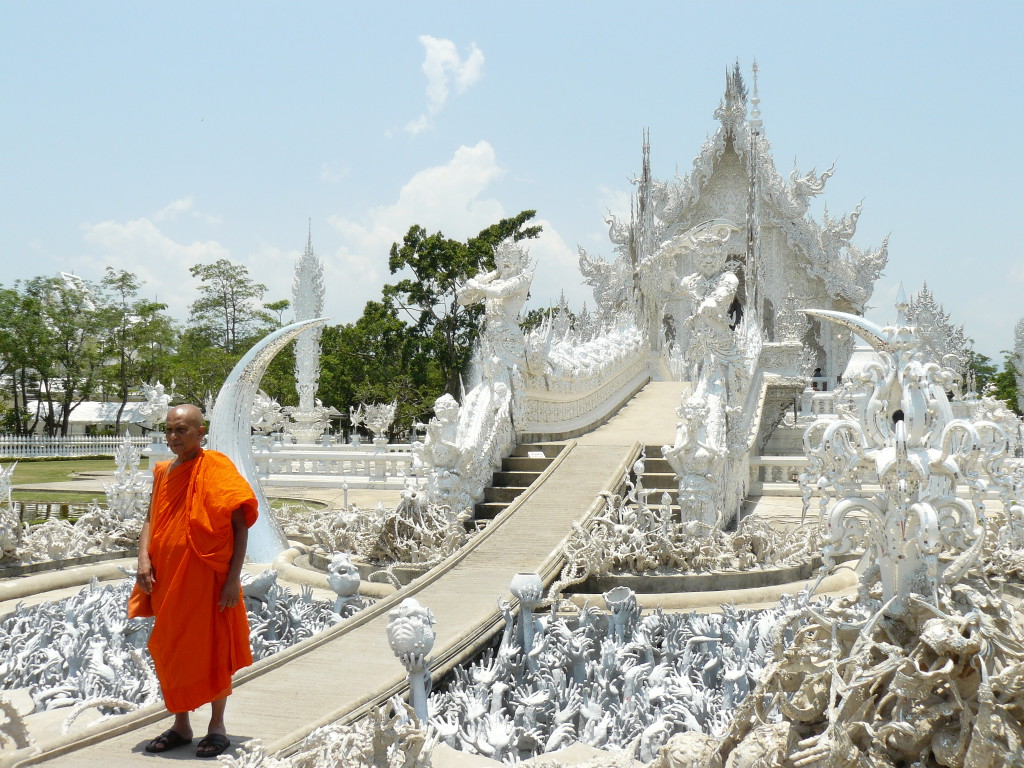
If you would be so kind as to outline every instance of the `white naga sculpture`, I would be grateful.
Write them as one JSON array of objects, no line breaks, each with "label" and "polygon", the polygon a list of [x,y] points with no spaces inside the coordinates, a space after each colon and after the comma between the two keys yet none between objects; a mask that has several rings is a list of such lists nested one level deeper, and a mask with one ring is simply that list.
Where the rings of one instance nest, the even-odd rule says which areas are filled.
[{"label": "white naga sculpture", "polygon": [[[297,338],[295,350],[295,367],[296,389],[299,396],[299,406],[285,410],[291,420],[285,428],[300,445],[315,444],[328,426],[330,415],[324,407],[315,400],[320,371],[320,340],[323,330],[322,325],[311,328]],[[310,233],[305,251],[296,263],[292,289],[296,322],[310,320],[322,316],[324,298],[323,263],[313,252]]]},{"label": "white naga sculpture", "polygon": [[[818,420],[805,432],[804,443],[811,463],[800,479],[803,486],[815,485],[819,492],[824,543],[823,558],[833,564],[836,557],[863,547],[861,578],[865,589],[880,581],[883,601],[890,616],[906,613],[910,595],[918,595],[936,604],[939,584],[955,584],[978,559],[985,539],[984,495],[987,488],[982,472],[998,482],[1008,438],[994,422],[954,419],[948,396],[957,374],[921,356],[916,330],[906,322],[906,301],[900,291],[896,324],[882,328],[858,316],[822,310],[806,310],[809,314],[841,324],[863,337],[880,355],[882,363],[871,363],[844,386],[851,403],[839,418]],[[872,466],[880,490],[864,494],[862,465]],[[948,563],[938,560],[942,551],[956,554]],[[961,482],[967,486],[968,499],[956,495]]]},{"label": "white naga sculpture", "polygon": [[474,503],[482,497],[495,469],[515,444],[515,425],[521,421],[525,399],[524,373],[526,364],[526,349],[523,334],[518,325],[519,314],[527,297],[532,279],[527,251],[509,238],[495,247],[495,270],[467,281],[457,292],[458,302],[464,306],[483,301],[485,312],[478,355],[479,379],[466,394],[461,408],[451,396],[442,396],[435,404],[435,416],[428,425],[424,444],[416,449],[418,460],[428,473],[427,494],[430,503],[448,505],[456,515],[471,513]]},{"label": "white naga sculpture", "polygon": [[738,455],[745,447],[735,434],[738,418],[749,382],[747,367],[729,320],[729,312],[736,298],[738,279],[734,273],[727,270],[724,246],[735,226],[727,222],[716,221],[691,230],[662,247],[666,251],[694,251],[699,271],[684,278],[679,289],[689,302],[691,315],[682,323],[687,333],[684,341],[685,357],[693,390],[676,412],[680,418],[675,445],[662,447],[662,453],[676,472],[680,505],[684,519],[694,520],[718,527],[730,517],[739,501],[731,491],[730,477],[735,474],[727,464],[732,455]]},{"label": "white naga sculpture", "polygon": [[164,420],[170,404],[172,393],[167,393],[163,384],[158,381],[153,386],[143,381],[141,385],[146,397],[146,403],[139,407],[138,412],[142,420],[139,424],[148,429],[152,429]]}]

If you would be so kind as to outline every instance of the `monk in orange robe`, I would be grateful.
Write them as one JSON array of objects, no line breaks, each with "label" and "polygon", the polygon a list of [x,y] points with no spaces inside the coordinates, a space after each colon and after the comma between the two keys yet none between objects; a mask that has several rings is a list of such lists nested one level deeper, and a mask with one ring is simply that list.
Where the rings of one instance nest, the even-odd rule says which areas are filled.
[{"label": "monk in orange robe", "polygon": [[207,736],[197,745],[197,757],[215,757],[229,747],[224,720],[227,696],[231,693],[231,675],[252,662],[247,615],[242,598],[240,576],[247,543],[247,531],[257,519],[257,502],[251,489],[225,455],[200,447],[205,431],[199,409],[187,404],[170,409],[166,423],[167,444],[177,458],[156,464],[149,516],[141,531],[137,581],[129,600],[129,617],[156,616],[149,644],[167,709],[176,715],[174,725],[147,745],[148,752],[163,752],[193,741],[189,712],[210,701],[212,711]]}]

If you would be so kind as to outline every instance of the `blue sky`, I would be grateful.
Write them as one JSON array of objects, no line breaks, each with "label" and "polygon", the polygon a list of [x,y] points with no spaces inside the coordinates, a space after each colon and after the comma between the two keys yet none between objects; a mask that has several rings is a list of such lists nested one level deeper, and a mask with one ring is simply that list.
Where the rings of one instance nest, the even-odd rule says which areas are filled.
[{"label": "blue sky", "polygon": [[246,265],[269,288],[266,301],[289,297],[293,269],[311,219],[314,248],[327,264],[326,310],[338,322],[353,321],[389,278],[386,252],[413,222],[461,239],[522,208],[536,208],[547,233],[531,250],[538,263],[532,305],[553,303],[563,289],[575,307],[590,297],[576,270],[576,246],[610,257],[605,211],[628,211],[629,179],[639,170],[642,129],[650,128],[654,176],[685,174],[714,122],[727,68],[738,58],[745,71],[757,57],[762,114],[779,170],[837,167],[822,198],[834,216],[865,205],[854,242],[869,249],[891,233],[889,265],[876,290],[869,316],[888,321],[899,281],[912,293],[924,280],[985,354],[995,357],[1012,343],[1012,326],[1024,312],[1024,261],[1019,236],[1022,170],[1021,42],[1024,14],[1019,3],[694,3],[526,2],[510,3],[175,2],[0,2],[0,284],[63,270],[98,279],[107,265],[136,270],[181,319],[196,291],[187,267],[225,257]]}]

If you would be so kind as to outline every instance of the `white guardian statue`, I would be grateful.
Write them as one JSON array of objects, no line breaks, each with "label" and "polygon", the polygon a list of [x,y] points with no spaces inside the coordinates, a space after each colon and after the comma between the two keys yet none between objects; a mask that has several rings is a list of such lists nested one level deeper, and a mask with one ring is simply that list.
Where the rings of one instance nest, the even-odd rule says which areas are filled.
[{"label": "white guardian statue", "polygon": [[[465,306],[483,302],[485,311],[481,339],[481,348],[484,367],[492,366],[495,374],[512,390],[514,406],[522,406],[523,376],[526,366],[526,349],[523,333],[519,325],[519,315],[528,297],[533,275],[529,267],[529,252],[511,239],[506,239],[495,247],[494,255],[496,268],[489,272],[470,279],[458,290],[457,298],[460,305]],[[514,407],[513,418],[522,414]],[[497,359],[489,362],[489,356]]]},{"label": "white guardian statue", "polygon": [[749,382],[747,366],[730,323],[729,312],[736,298],[739,282],[737,276],[726,268],[725,244],[736,227],[729,222],[713,221],[693,229],[664,245],[662,251],[693,251],[698,271],[682,279],[678,289],[688,303],[690,314],[683,323],[685,358],[693,391],[676,412],[680,418],[675,445],[662,447],[662,452],[677,474],[679,502],[684,518],[720,528],[726,511],[734,505],[725,498],[726,463],[730,452],[730,417],[746,392]]},{"label": "white guardian statue", "polygon": [[474,503],[481,499],[495,469],[515,445],[515,425],[521,422],[525,411],[526,343],[519,325],[519,315],[526,301],[532,280],[528,251],[508,238],[495,247],[495,269],[466,281],[457,291],[457,300],[463,307],[482,302],[485,311],[478,355],[480,377],[466,394],[460,407],[450,395],[439,398],[423,446],[417,449],[420,461],[427,471],[427,495],[430,503],[447,505],[456,516],[471,513]]}]

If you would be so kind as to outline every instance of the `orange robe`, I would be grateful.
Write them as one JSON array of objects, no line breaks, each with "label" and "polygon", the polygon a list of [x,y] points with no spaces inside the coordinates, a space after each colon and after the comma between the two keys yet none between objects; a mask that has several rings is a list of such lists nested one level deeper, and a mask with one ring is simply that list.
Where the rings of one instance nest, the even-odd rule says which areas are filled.
[{"label": "orange robe", "polygon": [[170,461],[158,463],[154,469],[153,501],[151,506],[149,554],[155,577],[152,593],[146,596],[136,584],[129,600],[128,616],[156,616],[148,644],[168,711],[186,712],[231,693],[231,674],[252,663],[247,614],[241,595],[236,606],[221,611],[218,605],[233,551],[232,511],[243,508],[247,526],[252,526],[259,512],[253,491],[224,454],[202,449],[197,457],[169,472]]}]

